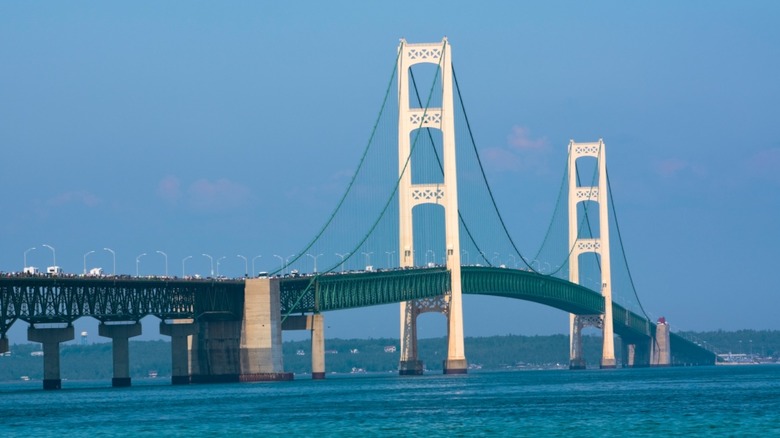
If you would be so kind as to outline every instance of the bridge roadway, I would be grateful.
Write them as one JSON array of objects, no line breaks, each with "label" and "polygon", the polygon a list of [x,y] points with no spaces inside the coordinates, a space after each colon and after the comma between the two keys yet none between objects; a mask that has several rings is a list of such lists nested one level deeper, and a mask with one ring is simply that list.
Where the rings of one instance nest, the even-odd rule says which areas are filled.
[{"label": "bridge roadway", "polygon": [[[243,318],[245,283],[243,279],[235,280],[105,277],[1,276],[0,281],[0,338],[4,338],[9,327],[18,319],[34,324],[51,323],[71,323],[81,317],[94,317],[102,322],[137,321],[148,315],[154,315],[162,320],[191,319],[200,321],[239,320]],[[315,313],[393,303],[439,296],[449,290],[449,274],[445,267],[433,268],[401,269],[355,273],[332,273],[316,276],[287,277],[280,279],[280,308],[282,316]],[[604,314],[604,299],[599,293],[568,281],[523,270],[489,267],[463,266],[462,271],[462,292],[466,294],[498,296],[535,302],[579,315]],[[614,331],[625,340],[649,339],[655,335],[656,324],[613,302]],[[696,362],[714,363],[714,354],[672,333],[671,346],[673,356],[684,356]]]}]

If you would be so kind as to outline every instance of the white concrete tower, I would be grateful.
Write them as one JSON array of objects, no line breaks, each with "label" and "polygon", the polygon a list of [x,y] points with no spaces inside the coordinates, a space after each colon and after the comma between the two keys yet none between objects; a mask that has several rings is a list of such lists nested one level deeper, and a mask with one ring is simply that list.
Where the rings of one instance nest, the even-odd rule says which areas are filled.
[{"label": "white concrete tower", "polygon": [[[582,353],[581,329],[587,325],[595,325],[603,329],[603,347],[600,368],[614,368],[616,364],[614,349],[614,341],[612,307],[611,276],[608,211],[608,189],[606,173],[605,146],[603,140],[590,143],[576,143],[572,140],[569,145],[568,177],[569,183],[569,244],[571,249],[569,263],[569,281],[579,284],[579,256],[584,253],[592,252],[600,255],[601,281],[601,293],[604,298],[605,308],[604,314],[591,316],[570,314],[570,369],[585,368],[585,363]],[[577,209],[579,202],[596,201],[599,207],[599,228],[597,237],[589,238],[580,238],[579,234],[580,220]],[[580,157],[593,157],[597,158],[598,182],[597,186],[578,186],[576,163]]]},{"label": "white concrete tower", "polygon": [[[452,66],[450,45],[445,37],[440,43],[407,44],[405,40],[401,40],[398,59],[399,141],[399,244],[400,263],[402,267],[414,267],[413,222],[412,218],[414,206],[429,203],[444,206],[445,224],[446,263],[451,276],[451,292],[437,300],[419,300],[401,303],[401,361],[399,367],[399,374],[422,374],[422,363],[418,360],[417,349],[416,318],[419,314],[428,311],[440,311],[448,317],[448,354],[443,366],[445,374],[466,373],[467,365],[464,349],[462,311],[458,202],[455,144]],[[432,128],[441,130],[443,141],[443,179],[441,183],[413,184],[411,168],[413,164],[410,159],[415,131],[424,128]],[[429,63],[438,65],[441,73],[442,99],[441,108],[410,108],[410,92],[409,69],[417,63]]]}]

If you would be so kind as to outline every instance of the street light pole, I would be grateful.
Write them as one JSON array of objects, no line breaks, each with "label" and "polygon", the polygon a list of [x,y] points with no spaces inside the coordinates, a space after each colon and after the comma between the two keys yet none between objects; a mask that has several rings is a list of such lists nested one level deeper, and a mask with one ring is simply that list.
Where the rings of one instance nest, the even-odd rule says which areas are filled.
[{"label": "street light pole", "polygon": [[285,272],[285,270],[284,257],[274,254],[273,256],[279,259],[280,261],[280,271],[282,271],[283,276]]},{"label": "street light pole", "polygon": [[495,260],[499,258],[500,254],[498,252],[494,252],[494,256],[491,260],[491,265],[495,266],[496,264]]},{"label": "street light pole", "polygon": [[434,251],[429,249],[429,250],[426,251],[426,267],[430,266],[429,265],[428,258],[428,254],[431,253],[432,255],[432,262],[435,266],[436,259],[435,258],[435,253]]},{"label": "street light pole", "polygon": [[306,254],[309,258],[310,256],[313,260],[313,273],[316,274],[317,272],[317,259],[318,257],[324,255],[322,254],[314,255],[306,253],[308,254]]},{"label": "street light pole", "polygon": [[164,256],[165,260],[165,277],[168,277],[168,257],[166,253],[158,250],[156,252]]},{"label": "street light pole", "polygon": [[289,265],[289,260],[294,257],[295,257],[296,254],[291,254],[293,255],[288,256],[285,261],[285,273],[286,275],[287,268]]},{"label": "street light pole", "polygon": [[41,245],[48,248],[52,251],[53,255],[53,266],[57,266],[56,261],[56,253],[55,249],[51,246],[47,244],[46,244]]},{"label": "street light pole", "polygon": [[465,253],[466,259],[466,265],[468,265],[470,264],[469,259],[469,252],[466,250],[462,250],[462,253]]},{"label": "street light pole", "polygon": [[116,258],[115,253],[112,249],[105,247],[103,249],[108,252],[112,253],[113,263],[113,268],[112,275],[115,276],[116,274]]},{"label": "street light pole", "polygon": [[339,253],[333,253],[336,255],[340,257],[341,259],[341,273],[345,272],[344,271],[344,261],[345,257],[350,255],[350,253],[348,252],[343,254]]},{"label": "street light pole", "polygon": [[182,278],[186,277],[185,276],[185,264],[186,260],[191,259],[193,256],[190,255],[182,259]]},{"label": "street light pole", "polygon": [[27,267],[27,254],[28,252],[36,249],[35,247],[32,247],[24,251],[24,264],[23,268],[26,269]]},{"label": "street light pole", "polygon": [[140,258],[147,255],[146,253],[142,253],[136,257],[136,277],[139,277],[139,268]]},{"label": "street light pole", "polygon": [[213,277],[214,275],[214,267],[213,260],[212,256],[204,253],[203,256],[209,258],[211,267],[210,276]]},{"label": "street light pole", "polygon": [[87,256],[95,252],[96,251],[92,250],[84,254],[83,259],[83,274],[85,275],[87,274],[86,261]]},{"label": "street light pole", "polygon": [[372,252],[362,252],[363,256],[364,254],[366,258],[366,267],[370,266],[371,265],[370,260],[370,255],[374,253]]},{"label": "street light pole", "polygon": [[391,256],[395,254],[395,251],[385,251],[385,254],[386,252],[388,259],[387,266],[388,270],[391,266]]},{"label": "street light pole", "polygon": [[219,269],[220,264],[221,260],[222,260],[226,258],[226,256],[221,256],[223,257],[218,258],[216,265],[216,273],[218,278],[220,276]]},{"label": "street light pole", "polygon": [[245,278],[248,277],[248,262],[247,257],[246,257],[242,255],[237,255],[237,257],[242,258],[245,262]]},{"label": "street light pole", "polygon": [[254,257],[253,256],[252,262],[252,266],[253,278],[256,274],[255,267],[255,260],[262,257],[262,255],[258,255]]}]

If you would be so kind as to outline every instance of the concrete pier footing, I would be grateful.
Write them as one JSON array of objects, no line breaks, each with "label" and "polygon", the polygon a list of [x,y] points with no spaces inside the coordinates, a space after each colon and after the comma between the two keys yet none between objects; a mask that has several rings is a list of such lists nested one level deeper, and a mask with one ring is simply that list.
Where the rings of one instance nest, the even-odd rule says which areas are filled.
[{"label": "concrete pier footing", "polygon": [[29,341],[42,343],[44,358],[44,371],[43,390],[61,389],[60,360],[59,347],[59,343],[75,339],[73,326],[69,326],[61,328],[36,328],[31,325],[28,329],[28,339]]},{"label": "concrete pier footing", "polygon": [[113,370],[112,387],[127,387],[131,386],[131,382],[129,360],[129,338],[141,335],[142,329],[140,322],[126,324],[111,324],[101,323],[98,328],[100,336],[112,339]]},{"label": "concrete pier footing", "polygon": [[4,353],[9,351],[9,339],[3,336],[1,337],[0,338],[0,354]]},{"label": "concrete pier footing", "polygon": [[601,362],[600,363],[600,368],[603,369],[615,369],[617,365],[616,364],[616,359],[614,358],[602,358]]},{"label": "concrete pier footing", "polygon": [[424,365],[423,361],[419,360],[403,360],[399,362],[399,375],[410,376],[423,375],[424,371]]},{"label": "concrete pier footing", "polygon": [[443,374],[466,374],[468,366],[466,359],[448,359],[443,361]]}]

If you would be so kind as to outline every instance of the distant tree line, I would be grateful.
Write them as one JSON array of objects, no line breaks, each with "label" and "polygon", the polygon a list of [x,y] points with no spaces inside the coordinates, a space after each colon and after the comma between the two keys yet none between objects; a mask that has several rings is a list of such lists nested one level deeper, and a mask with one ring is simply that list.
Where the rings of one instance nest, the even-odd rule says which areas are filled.
[{"label": "distant tree line", "polygon": [[[530,336],[509,335],[465,339],[466,356],[471,366],[489,370],[568,367],[568,335]],[[377,339],[326,339],[326,372],[346,373],[355,372],[396,372],[400,356],[400,343],[398,339],[381,338]],[[750,354],[776,361],[780,355],[780,331],[741,330],[733,332],[689,332],[680,334],[718,353]],[[112,376],[112,354],[111,343],[98,343],[88,345],[66,344],[61,345],[61,375],[63,379],[82,380],[110,380]],[[171,378],[171,354],[169,341],[130,341],[131,375],[132,379],[147,378],[156,373],[157,378]],[[23,375],[38,381],[43,377],[43,361],[40,344],[13,344],[9,355],[0,355],[0,381],[18,381]],[[311,373],[311,346],[309,340],[283,343],[285,371],[301,374]],[[432,338],[418,340],[419,355],[427,370],[440,373],[447,351],[447,338]],[[582,337],[584,354],[589,366],[598,366],[601,350],[601,337],[596,335]],[[619,337],[616,337],[616,352],[619,357],[621,351]]]}]

